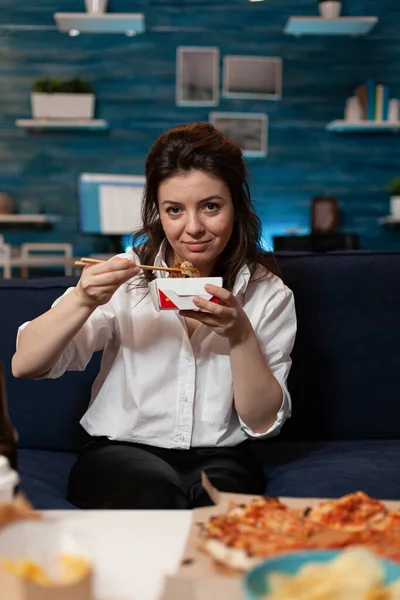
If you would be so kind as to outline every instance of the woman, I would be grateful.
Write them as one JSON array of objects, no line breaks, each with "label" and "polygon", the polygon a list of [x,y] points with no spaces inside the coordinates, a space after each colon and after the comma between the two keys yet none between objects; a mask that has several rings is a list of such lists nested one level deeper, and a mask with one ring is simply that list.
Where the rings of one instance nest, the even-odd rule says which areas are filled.
[{"label": "woman", "polygon": [[[146,161],[146,190],[142,206],[143,228],[134,238],[147,240],[135,250],[96,265],[85,267],[77,287],[69,289],[48,312],[19,328],[17,347],[12,364],[15,377],[58,377],[68,370],[83,370],[96,350],[104,350],[100,372],[93,385],[91,403],[80,423],[93,438],[80,453],[69,477],[68,499],[82,508],[189,508],[210,503],[199,478],[204,469],[213,484],[224,492],[263,493],[264,475],[252,457],[249,440],[276,434],[290,413],[290,400],[286,385],[296,328],[293,294],[273,272],[272,259],[259,248],[260,223],[251,205],[244,161],[239,147],[207,122],[178,126],[162,134],[152,147]],[[140,272],[135,264],[171,265],[178,260],[189,260],[199,269],[201,276],[223,275],[224,288],[210,286],[208,290],[221,301],[217,304],[198,298],[198,311],[154,311],[147,289],[148,281],[166,273]]]}]

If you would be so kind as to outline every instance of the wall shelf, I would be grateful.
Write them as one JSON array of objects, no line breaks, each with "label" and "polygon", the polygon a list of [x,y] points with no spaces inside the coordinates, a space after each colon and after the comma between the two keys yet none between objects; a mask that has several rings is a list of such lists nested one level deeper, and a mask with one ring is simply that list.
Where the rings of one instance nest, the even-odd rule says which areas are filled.
[{"label": "wall shelf", "polygon": [[384,122],[367,121],[349,122],[345,120],[335,120],[327,124],[326,130],[339,133],[375,133],[396,132],[400,131],[400,121],[396,122],[382,121]]},{"label": "wall shelf", "polygon": [[335,19],[327,19],[319,17],[304,17],[292,16],[289,19],[283,32],[289,35],[299,36],[306,35],[339,35],[358,36],[365,35],[371,31],[378,21],[378,17],[342,17]]},{"label": "wall shelf", "polygon": [[57,220],[57,217],[49,215],[39,214],[2,214],[0,217],[0,225],[1,229],[46,229],[51,228],[52,224]]},{"label": "wall shelf", "polygon": [[249,99],[280,100],[282,93],[282,59],[278,57],[254,56],[225,56],[223,64],[223,97],[235,99]]},{"label": "wall shelf", "polygon": [[94,33],[111,34],[122,33],[131,36],[145,31],[145,21],[143,13],[117,13],[113,14],[73,13],[55,13],[54,18],[59,31],[77,35],[80,33]]},{"label": "wall shelf", "polygon": [[392,215],[388,215],[379,219],[378,220],[379,224],[389,226],[393,228],[400,228],[400,217],[397,217]]},{"label": "wall shelf", "polygon": [[75,130],[104,130],[109,128],[108,122],[102,119],[85,120],[57,119],[19,119],[14,122],[17,127],[28,129],[37,129],[44,130],[42,129]]},{"label": "wall shelf", "polygon": [[176,106],[217,106],[219,102],[220,73],[219,68],[220,57],[219,48],[215,47],[179,46],[176,52]]},{"label": "wall shelf", "polygon": [[242,150],[245,157],[265,157],[268,153],[268,115],[263,113],[244,113],[222,112],[209,112],[209,121],[218,129],[237,143]]}]

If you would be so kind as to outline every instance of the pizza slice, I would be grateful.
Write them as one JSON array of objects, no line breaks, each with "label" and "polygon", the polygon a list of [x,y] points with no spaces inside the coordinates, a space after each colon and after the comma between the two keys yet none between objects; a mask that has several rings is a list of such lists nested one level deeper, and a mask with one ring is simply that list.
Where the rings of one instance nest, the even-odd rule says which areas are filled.
[{"label": "pizza slice", "polygon": [[344,531],[362,531],[369,528],[378,526],[380,522],[384,520],[387,515],[388,511],[385,506],[381,502],[370,497],[363,492],[359,491],[344,496],[340,498],[321,502],[312,508],[306,518],[315,523],[328,528]]}]

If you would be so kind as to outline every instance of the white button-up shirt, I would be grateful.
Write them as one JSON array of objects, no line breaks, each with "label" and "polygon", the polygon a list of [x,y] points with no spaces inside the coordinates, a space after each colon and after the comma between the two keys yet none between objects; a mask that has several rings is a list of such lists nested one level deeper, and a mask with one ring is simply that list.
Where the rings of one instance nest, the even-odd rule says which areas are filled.
[{"label": "white button-up shirt", "polygon": [[[282,388],[283,401],[274,424],[263,434],[254,433],[237,415],[233,401],[233,387],[228,340],[201,323],[189,339],[184,319],[175,311],[155,311],[148,290],[134,288],[134,279],[119,288],[108,303],[97,308],[65,349],[54,366],[44,377],[57,378],[68,370],[84,370],[95,351],[103,350],[101,368],[93,384],[90,404],[80,423],[91,436],[106,436],[112,440],[128,441],[169,448],[187,449],[192,446],[234,446],[249,437],[266,437],[277,434],[292,410],[287,386],[287,378],[291,364],[290,356],[296,332],[296,319],[293,294],[278,277],[270,274],[261,280],[255,281],[260,275],[259,269],[251,280],[249,269],[243,266],[237,277],[233,292],[252,324],[267,364]],[[119,255],[139,262],[133,252]],[[160,251],[154,265],[164,264]],[[168,274],[157,271],[157,276],[162,277]]]}]

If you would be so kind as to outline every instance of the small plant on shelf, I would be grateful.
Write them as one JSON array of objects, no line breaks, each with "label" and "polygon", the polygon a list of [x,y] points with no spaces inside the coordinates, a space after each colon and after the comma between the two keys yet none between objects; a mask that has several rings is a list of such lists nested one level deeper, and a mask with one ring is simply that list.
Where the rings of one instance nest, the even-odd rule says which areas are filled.
[{"label": "small plant on shelf", "polygon": [[89,94],[93,93],[92,87],[81,78],[77,77],[63,82],[58,79],[52,79],[48,77],[44,77],[33,82],[33,88],[36,93],[44,93],[51,94],[60,93],[67,94],[65,93],[78,94]]},{"label": "small plant on shelf", "polygon": [[397,196],[400,197],[400,177],[398,178],[394,178],[390,183],[388,187],[388,190],[391,196],[393,197]]},{"label": "small plant on shelf", "polygon": [[95,98],[91,86],[81,78],[77,77],[66,81],[62,81],[56,78],[43,77],[33,82],[33,91],[31,95],[31,102],[33,119],[92,119],[94,114],[94,108]]}]

